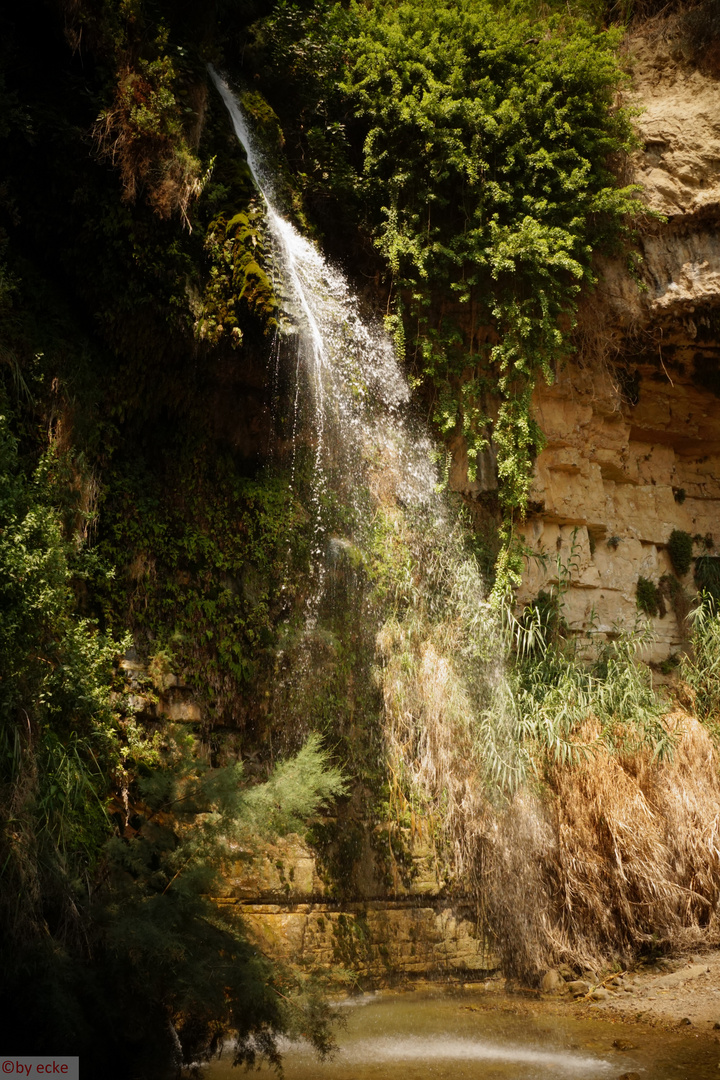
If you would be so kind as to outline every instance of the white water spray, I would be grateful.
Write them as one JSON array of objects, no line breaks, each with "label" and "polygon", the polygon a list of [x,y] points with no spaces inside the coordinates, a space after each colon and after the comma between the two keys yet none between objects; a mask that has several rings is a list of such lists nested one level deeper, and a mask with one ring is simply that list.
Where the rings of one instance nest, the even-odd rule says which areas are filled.
[{"label": "white water spray", "polygon": [[[427,506],[438,521],[444,519],[444,506],[437,494],[438,475],[431,459],[431,441],[414,433],[406,415],[411,393],[383,327],[361,316],[356,299],[345,277],[279,212],[272,181],[241,107],[223,79],[210,67],[210,75],[229,112],[235,132],[246,153],[248,165],[266,207],[267,224],[285,299],[285,313],[294,325],[297,337],[298,395],[301,377],[305,379],[312,401],[312,441],[314,449],[314,473],[312,483],[314,530],[313,568],[318,583],[311,604],[313,616],[322,591],[327,557],[332,557],[331,540],[323,524],[323,508],[335,496],[351,509],[356,528],[367,518],[368,503],[388,497],[405,505]],[[296,397],[293,443],[298,441],[298,406]],[[348,522],[348,531],[353,540],[353,522]]]},{"label": "white water spray", "polygon": [[[240,106],[223,80],[211,70],[266,206],[267,222],[285,302],[285,314],[295,328],[297,379],[292,453],[300,440],[298,406],[305,417],[302,437],[309,441],[314,456],[311,485],[313,528],[312,570],[314,579],[305,617],[305,655],[296,656],[287,680],[301,689],[291,713],[301,714],[322,684],[314,669],[323,666],[323,628],[317,624],[323,598],[330,598],[323,610],[336,618],[344,604],[363,604],[362,592],[336,602],[328,587],[332,571],[356,546],[379,571],[389,599],[377,625],[378,611],[363,614],[364,632],[376,630],[376,662],[384,705],[382,717],[383,762],[393,779],[391,813],[403,813],[409,801],[443,830],[457,876],[474,896],[480,895],[481,837],[487,832],[485,780],[492,767],[518,773],[517,717],[508,706],[495,618],[484,599],[484,584],[476,563],[465,551],[463,532],[440,493],[430,440],[411,419],[409,387],[396,358],[390,338],[379,323],[363,317],[347,280],[279,213],[272,182]],[[369,682],[373,676],[368,666],[352,673]],[[309,655],[313,641],[319,644],[317,665]]]}]

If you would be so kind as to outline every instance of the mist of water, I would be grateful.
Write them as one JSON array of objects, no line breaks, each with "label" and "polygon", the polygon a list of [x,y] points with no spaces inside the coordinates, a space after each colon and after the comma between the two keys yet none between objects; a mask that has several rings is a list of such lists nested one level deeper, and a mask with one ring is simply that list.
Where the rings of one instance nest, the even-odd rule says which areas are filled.
[{"label": "mist of water", "polygon": [[[318,620],[322,605],[366,604],[374,571],[382,576],[384,604],[375,624],[375,661],[382,698],[382,739],[391,788],[391,812],[403,813],[410,801],[444,845],[443,858],[451,864],[465,892],[481,893],[481,849],[494,827],[487,800],[488,761],[509,775],[519,772],[522,761],[515,714],[509,705],[496,620],[485,599],[484,584],[476,562],[466,551],[463,527],[441,491],[430,438],[413,417],[408,383],[380,320],[365,316],[347,279],[280,212],[272,178],[244,112],[226,83],[211,69],[211,77],[226,106],[266,209],[267,226],[293,352],[286,362],[296,376],[292,413],[292,481],[300,450],[311,451],[312,582],[305,618],[306,641],[319,634]],[[364,596],[326,601],[339,566],[355,548],[369,578]],[[311,685],[316,661],[295,656],[292,676]],[[368,668],[352,677],[371,679]]]},{"label": "mist of water", "polygon": [[610,1072],[612,1067],[594,1057],[556,1050],[539,1049],[518,1044],[501,1044],[468,1037],[464,1038],[448,1035],[434,1035],[430,1037],[416,1036],[392,1037],[358,1040],[342,1056],[349,1062],[367,1063],[394,1062],[478,1062],[498,1062],[551,1068],[574,1076],[591,1073],[595,1076],[602,1072]]},{"label": "mist of water", "polygon": [[[357,299],[344,276],[279,212],[272,180],[243,112],[226,83],[211,68],[210,75],[229,112],[236,135],[245,149],[248,165],[265,204],[267,224],[284,301],[285,315],[292,325],[296,354],[296,395],[304,394],[311,404],[312,418],[304,437],[311,440],[314,457],[311,500],[314,519],[313,571],[318,582],[310,603],[310,618],[314,616],[324,586],[327,559],[334,556],[332,540],[324,524],[324,508],[330,499],[342,500],[347,533],[353,542],[362,538],[375,503],[389,499],[407,506],[422,506],[431,511],[435,527],[445,526],[445,508],[437,492],[438,478],[428,437],[414,430],[408,414],[410,391],[387,334],[380,323],[360,314]],[[293,445],[297,447],[300,410],[296,399],[293,421]]]}]

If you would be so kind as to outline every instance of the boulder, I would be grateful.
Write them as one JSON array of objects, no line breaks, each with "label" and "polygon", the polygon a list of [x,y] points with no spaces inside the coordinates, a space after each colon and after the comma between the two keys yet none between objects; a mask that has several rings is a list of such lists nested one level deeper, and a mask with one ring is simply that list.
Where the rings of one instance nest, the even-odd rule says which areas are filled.
[{"label": "boulder", "polygon": [[543,975],[540,986],[542,993],[556,993],[565,989],[565,983],[559,972],[554,969],[550,969]]}]

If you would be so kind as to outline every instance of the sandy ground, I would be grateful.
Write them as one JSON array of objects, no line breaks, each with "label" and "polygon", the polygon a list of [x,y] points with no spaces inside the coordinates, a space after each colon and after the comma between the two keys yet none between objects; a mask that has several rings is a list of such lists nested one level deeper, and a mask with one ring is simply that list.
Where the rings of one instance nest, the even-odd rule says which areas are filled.
[{"label": "sandy ground", "polygon": [[[553,972],[557,985],[546,993],[525,989],[516,984],[506,984],[500,975],[480,985],[489,995],[486,1005],[469,1007],[480,1009],[498,1007],[498,1001],[515,1011],[572,1012],[578,1017],[620,1021],[675,1030],[690,1037],[701,1035],[720,1043],[720,948],[682,957],[662,959],[656,963],[613,975],[596,975],[588,972],[574,981],[572,975],[565,979]],[[466,984],[468,990],[479,984]]]},{"label": "sandy ground", "polygon": [[662,1024],[667,1027],[686,1027],[689,1033],[693,1032],[720,1037],[720,950],[714,950],[684,958],[663,960],[650,967],[643,967],[620,976],[606,980],[589,994],[575,999],[575,1008],[605,1017],[614,1016],[627,1021]]}]

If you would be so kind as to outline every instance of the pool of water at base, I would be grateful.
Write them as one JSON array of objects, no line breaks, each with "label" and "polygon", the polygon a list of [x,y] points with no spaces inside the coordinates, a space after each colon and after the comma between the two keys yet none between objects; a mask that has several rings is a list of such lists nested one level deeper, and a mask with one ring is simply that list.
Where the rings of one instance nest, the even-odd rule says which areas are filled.
[{"label": "pool of water at base", "polygon": [[[306,1045],[290,1044],[283,1046],[284,1080],[618,1080],[626,1075],[644,1080],[707,1080],[720,1078],[720,1046],[710,1038],[597,1019],[583,1019],[536,1010],[524,1003],[476,992],[364,994],[338,1006],[343,1022],[337,1030],[338,1051],[331,1059],[321,1063]],[[206,1080],[228,1080],[245,1072],[232,1067],[232,1048],[228,1048],[202,1072]],[[264,1078],[276,1075],[264,1067],[251,1075]]]}]

